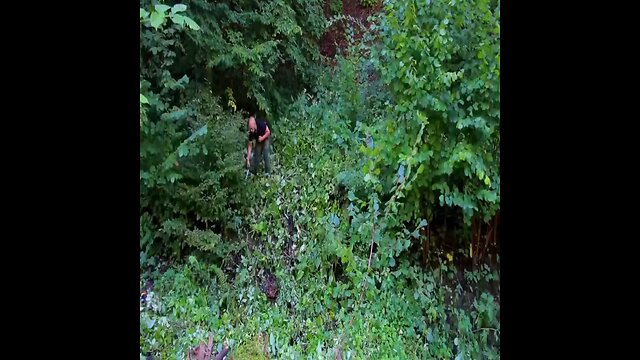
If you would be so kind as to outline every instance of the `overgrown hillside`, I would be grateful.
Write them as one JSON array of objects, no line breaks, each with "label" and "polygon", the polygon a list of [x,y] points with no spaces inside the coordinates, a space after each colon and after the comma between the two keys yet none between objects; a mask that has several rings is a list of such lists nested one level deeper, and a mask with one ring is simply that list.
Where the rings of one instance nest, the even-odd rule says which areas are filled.
[{"label": "overgrown hillside", "polygon": [[[500,1],[354,1],[274,0],[155,2],[140,2],[140,267],[141,271],[140,358],[187,359],[187,352],[213,334],[214,352],[221,350],[225,341],[231,348],[227,358],[240,359],[286,358],[399,359],[491,359],[500,358],[500,274],[499,270],[500,148]],[[268,118],[272,128],[272,174],[246,177],[247,115],[257,113]]]}]

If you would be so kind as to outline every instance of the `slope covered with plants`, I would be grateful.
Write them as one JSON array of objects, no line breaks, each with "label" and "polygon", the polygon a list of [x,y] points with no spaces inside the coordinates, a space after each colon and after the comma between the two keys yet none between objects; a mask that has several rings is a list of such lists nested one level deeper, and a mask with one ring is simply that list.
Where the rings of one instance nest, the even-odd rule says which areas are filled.
[{"label": "slope covered with plants", "polygon": [[[140,3],[140,261],[141,276],[140,358],[187,358],[187,349],[207,340],[211,331],[218,351],[226,340],[233,359],[274,358],[491,359],[500,357],[499,215],[500,201],[500,13],[498,1],[448,1],[324,2],[311,0],[144,2]],[[272,123],[272,174],[246,177],[244,165],[247,114],[258,112]],[[330,60],[320,53],[330,31],[339,46]],[[373,5],[372,16],[366,20],[346,11]]]}]

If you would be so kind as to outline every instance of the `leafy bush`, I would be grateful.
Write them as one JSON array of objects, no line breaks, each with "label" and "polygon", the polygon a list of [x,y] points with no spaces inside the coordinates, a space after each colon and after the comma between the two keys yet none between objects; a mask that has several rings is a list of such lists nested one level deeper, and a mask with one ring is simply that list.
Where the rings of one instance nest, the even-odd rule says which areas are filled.
[{"label": "leafy bush", "polygon": [[191,1],[190,13],[203,30],[189,34],[190,41],[184,45],[191,49],[192,55],[189,59],[185,59],[197,77],[202,77],[218,94],[230,86],[235,94],[242,95],[238,100],[238,107],[254,111],[261,110],[269,116],[275,115],[288,99],[306,86],[312,84],[318,71],[319,49],[317,43],[325,28],[325,20],[322,10],[322,0],[267,1],[220,1],[213,3],[201,0]]},{"label": "leafy bush", "polygon": [[378,4],[379,0],[360,0],[361,5],[365,7],[370,7],[374,6]]},{"label": "leafy bush", "polygon": [[330,2],[330,6],[331,14],[335,15],[339,15],[342,14],[343,10],[343,1],[341,0],[331,0]]},{"label": "leafy bush", "polygon": [[[499,208],[500,193],[499,156],[500,89],[499,85],[500,53],[500,22],[499,1],[483,1],[479,3],[434,1],[430,2],[387,2],[380,27],[384,47],[378,52],[373,50],[374,64],[393,93],[393,114],[375,127],[375,136],[383,150],[378,162],[372,165],[382,167],[390,177],[402,166],[406,169],[404,176],[414,175],[415,181],[407,190],[403,211],[405,218],[423,215],[429,217],[436,205],[457,207],[462,209],[466,225],[476,213],[487,221]],[[409,144],[415,143],[417,147],[413,152]]]},{"label": "leafy bush", "polygon": [[141,248],[144,252],[180,255],[184,247],[188,245],[207,251],[217,250],[218,257],[226,256],[225,248],[220,246],[220,237],[237,231],[240,224],[240,211],[245,208],[248,194],[244,191],[242,172],[245,135],[245,123],[242,114],[225,111],[209,89],[198,84],[190,84],[189,77],[176,71],[174,59],[185,49],[180,45],[180,36],[188,29],[195,32],[200,27],[188,17],[179,14],[187,9],[179,4],[171,8],[158,4],[149,11],[141,8],[141,100],[146,99],[142,107],[140,142]]},{"label": "leafy bush", "polygon": [[[202,92],[189,106],[196,115],[183,121],[172,122],[164,121],[150,121],[143,126],[141,133],[141,213],[145,224],[158,229],[156,235],[146,235],[147,243],[141,243],[141,247],[152,246],[155,240],[162,239],[164,245],[178,255],[186,243],[202,250],[215,251],[221,243],[220,237],[238,233],[241,223],[240,216],[247,203],[249,194],[244,190],[243,165],[245,133],[241,130],[246,123],[239,114],[231,115],[223,113],[217,102]],[[213,109],[204,109],[202,104],[215,105]],[[225,251],[218,251],[221,258]]]}]

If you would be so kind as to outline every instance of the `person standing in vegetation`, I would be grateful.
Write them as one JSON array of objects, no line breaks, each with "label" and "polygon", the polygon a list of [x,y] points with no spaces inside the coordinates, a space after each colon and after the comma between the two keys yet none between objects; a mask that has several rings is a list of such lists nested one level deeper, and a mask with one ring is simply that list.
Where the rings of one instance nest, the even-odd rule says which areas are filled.
[{"label": "person standing in vegetation", "polygon": [[[249,135],[248,138],[248,145],[246,161],[246,166],[250,168],[252,173],[256,174],[259,165],[262,159],[264,160],[265,172],[268,176],[271,170],[270,157],[270,135],[271,133],[267,121],[263,119],[256,119],[255,116],[250,116],[248,122]],[[253,149],[255,149],[254,153],[252,153],[252,144],[255,142]]]}]

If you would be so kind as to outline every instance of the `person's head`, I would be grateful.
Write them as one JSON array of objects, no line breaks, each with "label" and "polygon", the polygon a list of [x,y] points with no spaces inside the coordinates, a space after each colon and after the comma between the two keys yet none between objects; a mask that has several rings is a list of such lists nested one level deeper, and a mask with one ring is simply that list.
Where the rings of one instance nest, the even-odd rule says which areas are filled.
[{"label": "person's head", "polygon": [[248,128],[251,133],[256,131],[257,129],[256,121],[254,116],[253,115],[249,117],[248,124]]}]

